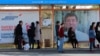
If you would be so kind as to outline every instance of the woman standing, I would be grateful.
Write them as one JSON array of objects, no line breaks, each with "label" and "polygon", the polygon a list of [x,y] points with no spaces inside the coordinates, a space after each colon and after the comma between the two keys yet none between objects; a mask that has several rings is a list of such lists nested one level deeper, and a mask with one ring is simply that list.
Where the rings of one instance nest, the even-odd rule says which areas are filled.
[{"label": "woman standing", "polygon": [[[28,31],[29,43],[31,49],[34,49],[34,45],[35,39],[34,41],[35,33],[35,26],[34,22],[32,22],[30,28],[29,30],[28,28]],[[31,46],[32,46],[32,47],[31,48]]]},{"label": "woman standing", "polygon": [[96,34],[96,38],[100,44],[100,22],[97,22],[97,24],[95,30]]},{"label": "woman standing", "polygon": [[77,48],[75,47],[78,46],[78,42],[76,38],[76,35],[73,29],[72,28],[71,26],[68,31],[69,42],[71,42],[73,48]]},{"label": "woman standing", "polygon": [[95,29],[94,24],[96,23],[92,23],[92,25],[90,27],[89,31],[89,35],[90,47],[90,51],[92,51],[92,48],[96,45],[94,44],[95,42],[95,37],[96,33],[95,35]]},{"label": "woman standing", "polygon": [[37,49],[40,49],[40,43],[41,31],[40,26],[38,20],[36,23],[36,32],[35,30],[36,34],[36,38],[35,38],[37,42]]}]

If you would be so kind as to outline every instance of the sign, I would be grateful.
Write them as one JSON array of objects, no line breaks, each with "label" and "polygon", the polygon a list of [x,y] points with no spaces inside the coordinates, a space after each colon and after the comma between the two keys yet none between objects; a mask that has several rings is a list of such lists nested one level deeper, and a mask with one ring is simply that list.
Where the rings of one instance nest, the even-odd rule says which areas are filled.
[{"label": "sign", "polygon": [[39,12],[37,11],[2,11],[4,12],[0,11],[0,43],[13,43],[14,41],[14,31],[15,27],[19,22],[21,19],[23,22],[23,31],[24,35],[22,36],[27,37],[27,30],[31,23],[32,22],[36,23],[34,22],[39,21]]}]

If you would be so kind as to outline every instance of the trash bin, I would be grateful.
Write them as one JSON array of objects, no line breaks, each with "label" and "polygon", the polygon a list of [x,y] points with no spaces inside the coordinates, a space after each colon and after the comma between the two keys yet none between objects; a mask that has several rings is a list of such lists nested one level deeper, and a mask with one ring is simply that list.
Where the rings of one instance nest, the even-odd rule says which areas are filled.
[{"label": "trash bin", "polygon": [[45,47],[50,47],[50,39],[45,39]]}]

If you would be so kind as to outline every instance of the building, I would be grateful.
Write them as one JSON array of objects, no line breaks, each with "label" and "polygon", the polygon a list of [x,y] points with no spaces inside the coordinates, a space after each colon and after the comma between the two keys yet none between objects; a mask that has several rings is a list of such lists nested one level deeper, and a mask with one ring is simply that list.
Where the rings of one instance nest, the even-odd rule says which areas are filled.
[{"label": "building", "polygon": [[[30,25],[31,22],[34,22],[39,21],[40,23],[41,28],[42,30],[41,41],[43,45],[42,46],[44,49],[46,44],[45,40],[46,41],[47,40],[50,45],[48,46],[52,48],[54,47],[55,39],[55,22],[58,21],[62,22],[65,15],[66,14],[70,12],[72,12],[78,15],[79,18],[78,19],[79,23],[77,29],[83,32],[88,34],[89,25],[93,22],[98,22],[100,19],[100,8],[99,3],[100,2],[96,3],[92,1],[91,2],[87,1],[87,4],[88,2],[87,6],[85,1],[81,0],[83,1],[83,4],[80,5],[81,2],[77,1],[75,2],[77,3],[72,2],[73,0],[71,1],[67,0],[69,1],[64,0],[63,2],[62,0],[56,1],[58,0],[53,1],[41,0],[42,1],[35,0],[37,1],[33,0],[29,0],[29,1],[27,0],[24,2],[17,0],[15,3],[13,0],[9,0],[12,2],[9,2],[5,0],[0,2],[1,6],[0,4],[0,20],[1,18],[0,23],[0,43],[13,43],[14,36],[13,35],[13,31],[15,27],[19,20],[23,20],[24,24],[23,29],[24,27],[24,33],[26,34],[26,26],[29,25]],[[27,37],[25,34],[25,36],[23,37]],[[86,40],[82,40],[80,41],[84,41]]]}]

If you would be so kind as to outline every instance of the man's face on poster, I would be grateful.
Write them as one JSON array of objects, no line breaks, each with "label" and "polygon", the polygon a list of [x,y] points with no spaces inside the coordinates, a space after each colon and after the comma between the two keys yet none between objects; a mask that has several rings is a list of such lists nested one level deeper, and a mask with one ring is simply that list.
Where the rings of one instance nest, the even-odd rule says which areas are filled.
[{"label": "man's face on poster", "polygon": [[65,28],[69,29],[70,27],[74,28],[72,29],[75,30],[77,26],[77,20],[75,16],[67,16],[69,17],[65,18],[65,25],[64,23],[65,27]]}]

